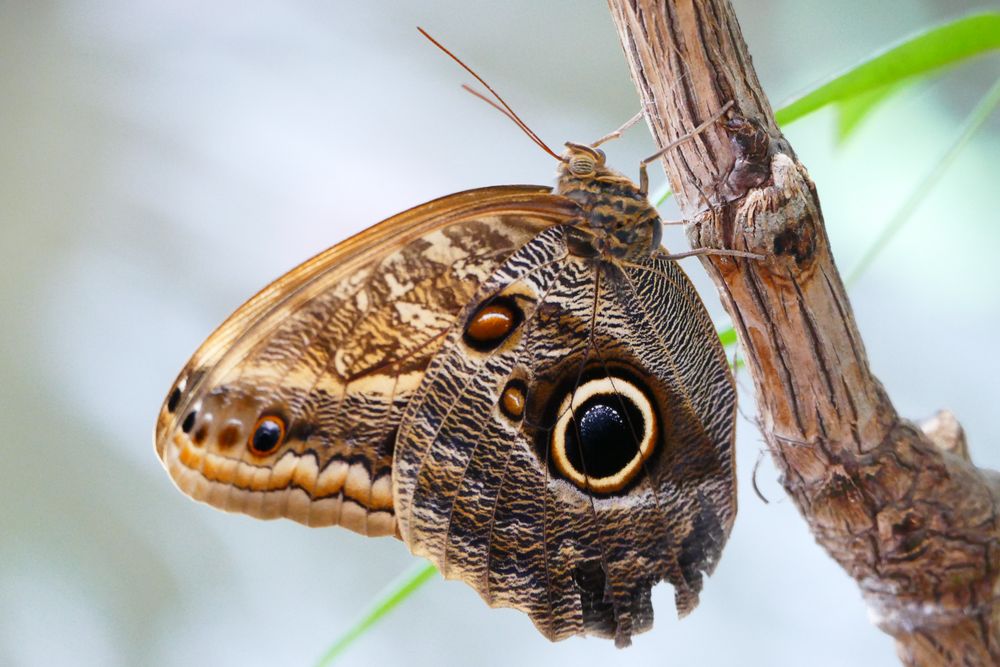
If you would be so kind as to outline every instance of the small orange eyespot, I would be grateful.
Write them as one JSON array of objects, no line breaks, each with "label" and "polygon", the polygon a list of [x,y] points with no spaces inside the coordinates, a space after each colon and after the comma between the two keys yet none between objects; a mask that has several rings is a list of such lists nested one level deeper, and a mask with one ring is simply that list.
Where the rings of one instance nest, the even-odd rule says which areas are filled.
[{"label": "small orange eyespot", "polygon": [[512,327],[514,320],[513,315],[503,304],[495,304],[485,308],[472,319],[467,330],[468,335],[476,340],[484,342],[500,338],[506,335]]},{"label": "small orange eyespot", "polygon": [[259,418],[248,440],[248,445],[252,453],[259,456],[265,456],[270,454],[281,445],[285,437],[286,429],[284,420],[274,414]]},{"label": "small orange eyespot", "polygon": [[523,320],[523,314],[513,298],[501,297],[482,307],[470,318],[464,333],[464,338],[467,344],[476,349],[486,351],[494,348],[501,344]]},{"label": "small orange eyespot", "polygon": [[515,380],[507,384],[501,395],[500,406],[501,412],[510,419],[517,421],[523,417],[526,401],[526,389],[523,382]]}]

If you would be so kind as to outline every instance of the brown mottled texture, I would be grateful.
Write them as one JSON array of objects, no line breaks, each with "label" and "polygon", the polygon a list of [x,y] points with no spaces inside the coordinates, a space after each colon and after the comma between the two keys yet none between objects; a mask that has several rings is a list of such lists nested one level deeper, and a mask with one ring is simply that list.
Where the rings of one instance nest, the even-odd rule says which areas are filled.
[{"label": "brown mottled texture", "polygon": [[614,0],[608,1],[654,134],[663,145],[702,121],[728,101],[734,101],[731,117],[668,155],[663,162],[684,214],[694,221],[688,232],[694,246],[748,250],[768,255],[766,262],[707,258],[705,262],[737,327],[757,392],[761,426],[789,494],[794,499],[820,545],[856,579],[880,628],[895,637],[901,661],[914,665],[1000,665],[1000,614],[996,605],[1000,584],[1000,486],[996,473],[972,465],[956,421],[941,415],[923,431],[899,416],[878,380],[872,375],[847,297],[832,257],[815,187],[777,127],[753,69],[732,9],[726,0]]},{"label": "brown mottled texture", "polygon": [[[157,451],[181,491],[220,508],[264,518],[288,517],[309,525],[340,524],[368,535],[396,534],[390,479],[395,434],[403,407],[418,388],[425,369],[455,317],[497,265],[545,227],[564,220],[575,208],[555,200],[542,187],[501,187],[463,193],[435,201],[388,220],[314,258],[272,284],[239,309],[198,350],[174,383],[182,392],[171,413],[168,400],[161,409],[156,432]],[[259,416],[268,412],[280,415],[289,426],[283,445],[267,457],[257,457],[245,445]],[[191,433],[203,434],[203,442],[195,442],[181,426],[193,412]]]},{"label": "brown mottled texture", "polygon": [[727,362],[704,306],[681,269],[659,249],[660,217],[634,183],[604,165],[603,153],[573,145],[561,165],[558,188],[498,187],[452,195],[392,218],[298,267],[245,304],[201,346],[168,393],[157,424],[156,449],[180,490],[217,507],[265,518],[284,516],[311,525],[338,524],[369,535],[398,534],[415,554],[428,556],[447,577],[464,579],[492,605],[521,608],[551,640],[582,633],[613,637],[620,647],[653,623],[649,589],[664,579],[672,584],[681,615],[696,606],[703,574],[712,572],[736,516],[733,453],[735,393]]},{"label": "brown mottled texture", "polygon": [[[711,572],[735,514],[732,451],[734,393],[726,362],[700,300],[674,262],[653,257],[630,265],[569,255],[563,229],[549,229],[509,258],[480,290],[469,309],[498,292],[515,289],[526,297],[525,322],[519,336],[491,353],[479,353],[461,344],[461,329],[453,330],[428,368],[421,394],[408,405],[398,437],[394,473],[396,506],[402,535],[413,551],[432,560],[445,576],[467,580],[492,605],[525,609],[545,635],[553,639],[584,633],[615,637],[620,644],[651,625],[650,587],[664,578],[674,585],[679,611],[684,614],[696,605],[702,570]],[[598,496],[574,485],[549,466],[548,449],[556,419],[555,408],[587,378],[609,376],[636,381],[651,395],[660,432],[657,448],[637,480],[619,492]],[[502,390],[511,378],[522,378],[529,388],[524,420],[513,421],[498,408]]]}]

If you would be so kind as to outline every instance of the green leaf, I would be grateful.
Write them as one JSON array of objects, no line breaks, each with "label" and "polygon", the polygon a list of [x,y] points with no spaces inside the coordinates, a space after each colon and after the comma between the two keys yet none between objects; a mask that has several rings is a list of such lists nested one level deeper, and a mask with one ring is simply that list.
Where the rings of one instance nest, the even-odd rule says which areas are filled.
[{"label": "green leaf", "polygon": [[357,639],[370,627],[408,598],[437,572],[434,566],[423,561],[418,561],[391,583],[382,591],[364,614],[349,628],[343,633],[317,662],[315,667],[328,667]]},{"label": "green leaf", "polygon": [[776,120],[782,125],[792,122],[827,105],[849,99],[858,95],[870,92],[975,56],[1000,48],[1000,12],[988,12],[964,17],[913,36],[862,62],[780,109],[775,114]]},{"label": "green leaf", "polygon": [[[915,77],[966,59],[1000,49],[1000,12],[988,12],[967,16],[915,35],[861,62],[776,111],[775,117],[779,125],[787,125],[830,104],[839,104],[839,137],[844,139],[855,129],[862,119],[890,95]],[[662,205],[672,194],[668,188],[653,198],[657,206]]]},{"label": "green leaf", "polygon": [[663,192],[657,196],[654,196],[655,206],[658,207],[662,205],[672,196],[672,192],[668,186],[664,186]]},{"label": "green leaf", "polygon": [[871,113],[884,101],[890,96],[902,88],[901,83],[896,83],[877,88],[836,103],[838,126],[838,141],[842,143],[848,139],[866,117]]},{"label": "green leaf", "polygon": [[728,347],[737,343],[737,336],[735,330],[732,326],[731,326],[719,331],[718,335],[721,343],[724,347]]},{"label": "green leaf", "polygon": [[998,79],[980,101],[965,120],[959,133],[943,154],[939,157],[885,226],[882,231],[845,280],[847,286],[852,285],[869,267],[877,256],[899,232],[941,177],[942,173],[947,169],[974,134],[1000,103],[1000,79]]}]

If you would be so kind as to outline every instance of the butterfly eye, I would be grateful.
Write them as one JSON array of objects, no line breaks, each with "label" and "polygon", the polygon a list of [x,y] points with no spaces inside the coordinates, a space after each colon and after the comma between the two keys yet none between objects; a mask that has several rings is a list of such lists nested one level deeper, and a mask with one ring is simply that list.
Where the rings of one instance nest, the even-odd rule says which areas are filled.
[{"label": "butterfly eye", "polygon": [[507,297],[500,297],[487,303],[479,308],[468,321],[463,337],[466,343],[471,347],[480,351],[488,351],[497,347],[506,340],[523,319],[523,313],[513,298]]},{"label": "butterfly eye", "polygon": [[595,161],[590,155],[574,155],[569,162],[569,168],[570,172],[577,176],[589,176],[594,174],[596,167]]},{"label": "butterfly eye", "polygon": [[612,493],[622,490],[639,472],[656,447],[657,435],[656,417],[649,399],[636,385],[621,377],[603,377],[585,383],[564,399],[551,439],[551,455],[556,471],[581,489],[602,493]]},{"label": "butterfly eye", "polygon": [[282,443],[286,431],[285,422],[279,417],[271,415],[262,417],[257,421],[248,442],[251,452],[259,456],[265,456],[271,453]]}]

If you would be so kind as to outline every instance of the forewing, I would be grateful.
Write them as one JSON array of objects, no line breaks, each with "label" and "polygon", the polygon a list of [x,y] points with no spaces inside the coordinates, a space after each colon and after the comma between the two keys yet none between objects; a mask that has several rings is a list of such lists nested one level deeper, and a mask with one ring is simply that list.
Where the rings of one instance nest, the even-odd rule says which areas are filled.
[{"label": "forewing", "polygon": [[[445,339],[444,346],[428,367],[421,394],[407,406],[398,438],[394,471],[394,493],[401,535],[415,553],[428,557],[447,577],[465,579],[492,605],[521,608],[551,640],[582,633],[613,637],[620,646],[651,625],[650,588],[663,579],[674,585],[679,612],[685,613],[696,605],[702,571],[710,571],[730,529],[735,509],[732,451],[735,393],[724,355],[699,298],[674,263],[653,259],[634,265],[584,259],[568,254],[562,228],[548,229],[512,255],[482,287]],[[522,317],[515,331],[488,350],[468,345],[468,330],[484,306],[499,299],[518,305]],[[519,388],[524,388],[523,412],[515,399]]]},{"label": "forewing", "polygon": [[224,510],[241,512],[262,518],[287,517],[309,525],[339,524],[368,535],[397,534],[390,480],[394,440],[401,413],[421,383],[426,366],[462,308],[501,262],[541,231],[574,215],[574,205],[541,187],[513,186],[470,191],[439,199],[389,219],[324,252],[278,279],[237,310],[198,350],[179,375],[161,409],[156,428],[156,450],[177,486],[190,496]]}]

